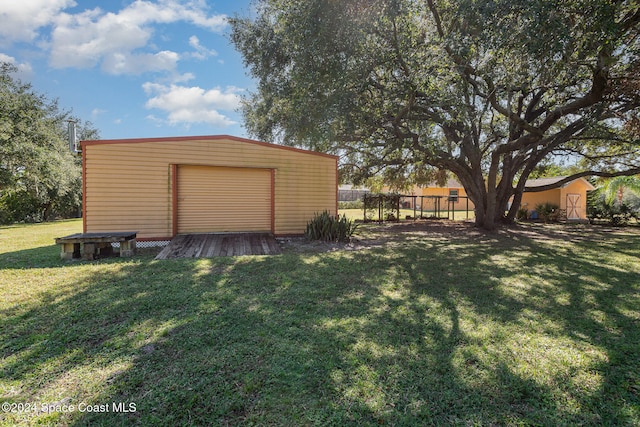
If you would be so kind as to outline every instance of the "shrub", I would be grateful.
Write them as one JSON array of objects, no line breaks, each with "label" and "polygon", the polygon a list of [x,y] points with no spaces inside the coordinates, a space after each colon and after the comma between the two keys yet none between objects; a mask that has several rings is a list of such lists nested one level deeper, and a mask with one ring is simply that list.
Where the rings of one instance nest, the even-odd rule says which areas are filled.
[{"label": "shrub", "polygon": [[365,203],[361,200],[357,200],[355,201],[339,201],[338,204],[338,208],[341,209],[363,209]]},{"label": "shrub", "polygon": [[561,212],[558,205],[548,202],[544,202],[546,203],[538,204],[535,208],[539,218],[545,222],[556,222],[560,220]]},{"label": "shrub", "polygon": [[366,219],[372,219],[377,215],[379,220],[396,221],[399,217],[400,201],[401,197],[399,194],[366,194],[363,201]]},{"label": "shrub", "polygon": [[9,191],[0,196],[0,221],[4,224],[8,224],[16,222],[41,222],[43,219],[41,213],[40,204],[38,199],[28,192],[24,191]]},{"label": "shrub", "polygon": [[527,209],[525,208],[519,208],[516,215],[516,219],[521,220],[527,220],[529,216],[529,213]]},{"label": "shrub", "polygon": [[602,221],[614,226],[621,226],[626,225],[633,219],[639,220],[640,216],[629,204],[625,203],[619,204],[615,202],[609,202],[601,196],[590,201],[589,206],[588,216],[591,221]]},{"label": "shrub", "polygon": [[307,227],[304,236],[311,240],[317,240],[339,242],[346,242],[350,241],[357,228],[357,224],[350,220],[344,215],[342,217],[330,215],[326,210],[320,214],[315,214],[313,219],[307,223]]},{"label": "shrub", "polygon": [[375,217],[379,216],[380,206],[383,200],[384,195],[380,194],[367,194],[364,196],[363,203],[365,212],[365,216],[368,221],[372,221]]}]

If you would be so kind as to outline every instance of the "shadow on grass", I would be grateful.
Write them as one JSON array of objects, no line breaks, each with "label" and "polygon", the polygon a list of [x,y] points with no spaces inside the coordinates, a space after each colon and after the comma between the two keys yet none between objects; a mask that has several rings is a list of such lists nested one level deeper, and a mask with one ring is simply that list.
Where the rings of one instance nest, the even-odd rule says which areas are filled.
[{"label": "shadow on grass", "polygon": [[[24,249],[10,252],[0,253],[0,269],[5,270],[15,269],[19,270],[45,268],[49,268],[68,267],[86,262],[79,258],[71,260],[65,260],[60,258],[60,247],[56,245],[49,245],[28,249]],[[142,256],[151,255],[155,256],[161,249],[157,247],[151,247],[147,248],[137,248],[137,254]],[[112,256],[106,256],[100,260],[107,262],[116,260],[119,256],[116,255]]]},{"label": "shadow on grass", "polygon": [[29,249],[25,249],[6,253],[0,253],[0,269],[22,269],[39,268],[58,267],[70,264],[60,259],[60,249],[55,246],[46,246]]},{"label": "shadow on grass", "polygon": [[639,419],[640,340],[638,267],[632,272],[606,263],[619,251],[640,254],[639,241],[603,243],[612,254],[602,255],[602,245],[585,241],[564,245],[553,239],[541,242],[524,235],[460,235],[441,239],[407,234],[395,248],[376,248],[363,251],[204,260],[153,261],[145,258],[131,265],[109,260],[92,274],[89,282],[75,283],[76,294],[50,296],[19,312],[3,313],[2,381],[15,385],[9,401],[24,402],[43,397],[64,402],[98,404],[135,403],[136,412],[124,413],[79,413],[39,415],[40,420],[72,425],[121,425],[288,424],[292,425],[531,424],[635,424]]}]

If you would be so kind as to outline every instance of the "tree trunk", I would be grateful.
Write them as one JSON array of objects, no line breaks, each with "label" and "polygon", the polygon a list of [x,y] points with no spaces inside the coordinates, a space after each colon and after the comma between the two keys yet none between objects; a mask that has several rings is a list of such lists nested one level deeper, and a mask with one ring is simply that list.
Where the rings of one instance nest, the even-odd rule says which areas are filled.
[{"label": "tree trunk", "polygon": [[[481,196],[476,195],[474,192],[467,190],[467,194],[475,207],[475,226],[490,231],[494,230],[502,223],[511,225],[514,221],[516,211],[517,213],[516,200],[514,197],[514,203],[506,216],[505,213],[511,195],[504,195],[504,197],[500,197],[500,194],[496,191],[486,193]],[[521,193],[519,198],[517,198],[517,204],[519,205],[521,197]],[[513,218],[511,215],[513,210]]]},{"label": "tree trunk", "polygon": [[474,204],[475,222],[476,227],[491,231],[497,227],[495,203],[496,204],[495,200],[490,204],[489,196],[486,192],[479,196],[475,191],[468,189],[467,194],[470,199]]},{"label": "tree trunk", "polygon": [[486,230],[491,231],[495,230],[497,226],[496,220],[495,207],[495,201],[494,199],[494,203],[490,203],[491,207],[488,206],[487,210],[485,213],[484,218],[484,222],[482,226],[482,228]]},{"label": "tree trunk", "polygon": [[[459,181],[463,186],[470,200],[474,204],[475,220],[475,226],[490,231],[495,230],[501,222],[509,218],[505,213],[509,199],[512,193],[511,186],[506,187],[498,185],[499,158],[493,162],[486,181],[479,166],[470,173],[462,169],[454,172]],[[512,176],[506,178],[510,183],[514,177]],[[501,180],[505,178],[501,176]]]},{"label": "tree trunk", "polygon": [[475,214],[475,226],[479,228],[483,228],[485,220],[484,211],[481,207],[476,205],[475,210],[474,208]]},{"label": "tree trunk", "polygon": [[476,206],[475,211],[476,218],[475,221],[475,226],[489,231],[493,231],[497,228],[498,224],[495,210],[493,209],[488,210],[485,205],[484,210],[482,207]]}]

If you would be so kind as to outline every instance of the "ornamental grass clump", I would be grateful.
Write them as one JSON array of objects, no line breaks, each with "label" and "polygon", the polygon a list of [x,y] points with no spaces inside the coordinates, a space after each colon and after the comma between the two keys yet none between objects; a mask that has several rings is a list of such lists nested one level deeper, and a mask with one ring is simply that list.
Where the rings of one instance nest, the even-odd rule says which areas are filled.
[{"label": "ornamental grass clump", "polygon": [[311,240],[318,240],[336,242],[349,242],[352,236],[355,232],[358,226],[354,221],[347,219],[345,215],[339,216],[330,215],[326,210],[319,214],[314,214],[314,218],[307,223],[307,227],[304,236]]}]

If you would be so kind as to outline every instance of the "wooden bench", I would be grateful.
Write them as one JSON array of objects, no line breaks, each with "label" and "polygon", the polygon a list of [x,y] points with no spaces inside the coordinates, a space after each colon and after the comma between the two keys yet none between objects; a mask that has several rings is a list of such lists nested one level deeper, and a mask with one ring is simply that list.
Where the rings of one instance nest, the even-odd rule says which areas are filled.
[{"label": "wooden bench", "polygon": [[136,232],[101,232],[99,233],[79,233],[55,239],[55,243],[61,246],[61,258],[66,259],[81,258],[87,260],[92,260],[101,257],[113,255],[112,243],[120,243],[119,257],[129,257],[134,255],[136,251]]}]

